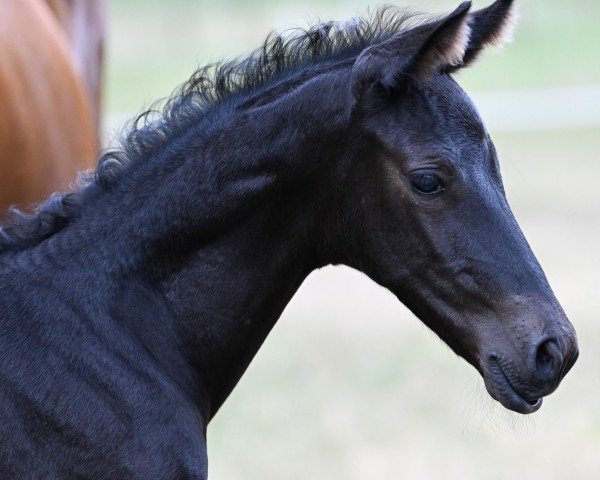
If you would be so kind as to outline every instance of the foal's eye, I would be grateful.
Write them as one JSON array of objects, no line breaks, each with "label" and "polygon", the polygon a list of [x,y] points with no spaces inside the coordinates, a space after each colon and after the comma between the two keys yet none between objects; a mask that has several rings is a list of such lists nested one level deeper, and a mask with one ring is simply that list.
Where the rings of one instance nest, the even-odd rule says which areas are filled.
[{"label": "foal's eye", "polygon": [[432,195],[440,192],[444,190],[442,180],[435,172],[427,171],[418,171],[411,174],[411,182],[413,186],[419,193],[427,195]]}]

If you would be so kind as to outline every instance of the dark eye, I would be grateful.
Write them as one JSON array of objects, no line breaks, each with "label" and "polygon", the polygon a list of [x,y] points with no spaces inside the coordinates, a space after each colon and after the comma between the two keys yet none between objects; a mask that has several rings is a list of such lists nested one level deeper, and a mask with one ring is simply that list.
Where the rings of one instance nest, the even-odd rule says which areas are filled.
[{"label": "dark eye", "polygon": [[412,172],[410,179],[413,186],[419,193],[427,195],[432,195],[440,192],[444,190],[442,180],[435,172],[427,171]]}]

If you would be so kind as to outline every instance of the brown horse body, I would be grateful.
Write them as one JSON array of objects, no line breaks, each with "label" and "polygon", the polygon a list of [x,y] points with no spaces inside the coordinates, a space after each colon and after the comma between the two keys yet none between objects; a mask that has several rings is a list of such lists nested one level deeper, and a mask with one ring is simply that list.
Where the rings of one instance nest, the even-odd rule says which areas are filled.
[{"label": "brown horse body", "polygon": [[73,181],[77,172],[91,167],[98,147],[94,105],[84,79],[77,70],[74,51],[69,42],[69,32],[45,2],[38,0],[21,0],[17,2],[0,0],[0,210],[13,204],[27,205],[41,200],[54,191],[63,190]]},{"label": "brown horse body", "polygon": [[66,33],[70,43],[70,47],[75,69],[82,79],[88,92],[92,113],[96,128],[100,125],[101,115],[102,82],[104,59],[104,41],[106,17],[105,0],[45,0]]}]

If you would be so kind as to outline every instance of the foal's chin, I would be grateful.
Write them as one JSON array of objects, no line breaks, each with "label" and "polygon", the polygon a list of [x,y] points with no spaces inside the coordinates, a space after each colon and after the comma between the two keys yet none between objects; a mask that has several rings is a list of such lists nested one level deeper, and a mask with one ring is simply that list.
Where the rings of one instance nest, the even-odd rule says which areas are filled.
[{"label": "foal's chin", "polygon": [[536,412],[541,408],[543,401],[543,397],[533,398],[526,398],[516,391],[507,377],[503,372],[501,368],[488,368],[483,375],[485,385],[489,395],[508,409],[521,414],[530,414]]}]

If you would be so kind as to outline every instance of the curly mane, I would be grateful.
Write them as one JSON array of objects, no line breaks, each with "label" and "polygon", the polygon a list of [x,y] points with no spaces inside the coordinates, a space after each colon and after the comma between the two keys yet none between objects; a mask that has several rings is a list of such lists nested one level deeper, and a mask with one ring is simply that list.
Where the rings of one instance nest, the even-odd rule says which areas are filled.
[{"label": "curly mane", "polygon": [[169,98],[137,116],[129,125],[129,129],[116,148],[107,149],[100,157],[96,172],[81,181],[75,191],[54,194],[29,214],[15,207],[8,209],[7,220],[0,227],[0,253],[23,250],[39,243],[67,226],[80,216],[83,204],[92,197],[111,190],[127,173],[131,167],[163,151],[192,130],[205,133],[218,125],[231,110],[219,107],[242,104],[248,96],[276,83],[277,81],[313,67],[355,57],[364,49],[414,25],[415,15],[398,8],[389,6],[378,9],[366,18],[357,18],[345,23],[330,22],[320,23],[308,29],[294,29],[281,34],[271,33],[259,48],[246,57],[210,64],[200,68]]}]

